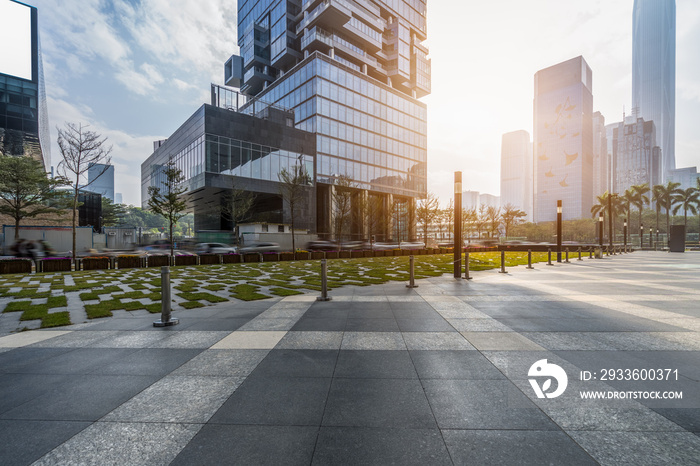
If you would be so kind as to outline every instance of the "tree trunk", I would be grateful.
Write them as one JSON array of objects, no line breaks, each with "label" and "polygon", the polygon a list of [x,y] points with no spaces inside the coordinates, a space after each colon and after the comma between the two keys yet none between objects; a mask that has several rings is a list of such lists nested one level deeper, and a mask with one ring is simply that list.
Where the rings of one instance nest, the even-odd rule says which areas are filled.
[{"label": "tree trunk", "polygon": [[173,230],[173,223],[172,218],[169,223],[169,239],[170,243],[171,261],[172,263],[174,260],[174,251]]},{"label": "tree trunk", "polygon": [[293,203],[290,203],[291,219],[291,224],[292,244],[292,252],[296,254],[295,239],[294,226],[295,226],[294,205]]},{"label": "tree trunk", "polygon": [[19,218],[15,218],[15,232],[14,237],[15,243],[18,241],[19,237],[19,232],[20,220]]},{"label": "tree trunk", "polygon": [[76,259],[76,221],[78,197],[78,188],[79,176],[76,179],[76,187],[74,190],[73,208],[72,223],[72,259],[74,263]]}]

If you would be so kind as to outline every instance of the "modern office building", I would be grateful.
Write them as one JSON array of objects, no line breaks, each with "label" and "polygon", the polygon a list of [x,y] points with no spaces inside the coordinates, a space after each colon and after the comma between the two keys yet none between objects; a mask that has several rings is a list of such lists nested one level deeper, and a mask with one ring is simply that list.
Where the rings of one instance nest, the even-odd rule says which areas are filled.
[{"label": "modern office building", "polygon": [[501,201],[499,196],[488,194],[482,193],[479,197],[479,207],[483,206],[497,208],[497,209],[501,207]]},{"label": "modern office building", "polygon": [[654,122],[631,116],[626,118],[624,122],[613,124],[612,135],[612,146],[613,180],[612,192],[622,194],[633,185],[646,184],[650,187],[662,183],[661,172],[661,151],[656,142],[656,133]]},{"label": "modern office building", "polygon": [[245,221],[291,224],[291,213],[280,192],[279,174],[283,168],[290,172],[295,165],[303,166],[310,178],[308,194],[298,205],[294,227],[315,233],[316,224],[315,159],[315,135],[293,127],[294,112],[267,105],[250,106],[245,110],[231,104],[237,100],[244,102],[245,98],[227,89],[212,85],[212,105],[204,104],[179,128],[168,139],[154,142],[154,152],[141,166],[142,188],[141,192],[142,208],[148,208],[148,186],[164,187],[166,165],[171,161],[183,172],[189,211],[194,213],[194,231],[232,231],[234,226],[231,216],[222,212],[222,205],[228,202],[226,196],[234,189],[254,193],[255,201]]},{"label": "modern office building", "polygon": [[557,216],[557,201],[561,200],[563,204],[563,216],[565,220],[590,217],[592,202],[593,140],[593,120],[592,71],[582,56],[580,56],[536,72],[534,80],[534,96],[535,206],[535,222],[554,221]]},{"label": "modern office building", "polygon": [[462,194],[462,208],[467,210],[472,209],[478,209],[480,205],[480,193],[477,191],[464,191]]},{"label": "modern office building", "polygon": [[507,133],[502,136],[501,157],[501,169],[500,202],[502,206],[510,205],[526,213],[528,222],[532,220],[533,168],[532,145],[528,131],[520,130],[513,132]]},{"label": "modern office building", "polygon": [[675,107],[676,9],[675,0],[635,0],[633,11],[633,58],[632,89],[633,115],[643,118],[646,122],[653,121],[656,127],[656,140],[661,148],[663,180],[669,171],[675,169]]},{"label": "modern office building", "polygon": [[0,152],[11,155],[26,155],[34,158],[42,163],[46,172],[51,170],[50,138],[41,52],[38,29],[38,9],[13,0],[5,0],[0,3]]},{"label": "modern office building", "polygon": [[698,179],[700,179],[700,175],[697,171],[697,167],[693,166],[694,167],[679,168],[671,171],[667,176],[666,181],[677,182],[681,184],[679,188],[684,190],[690,188],[698,188]]},{"label": "modern office building", "polygon": [[96,164],[88,168],[88,184],[86,188],[89,191],[101,194],[103,198],[107,198],[113,202],[115,201],[114,186],[114,165]]},{"label": "modern office building", "polygon": [[594,112],[592,121],[593,127],[593,170],[592,203],[597,203],[596,198],[607,191],[611,193],[611,163],[612,151],[608,152],[608,148],[607,133],[605,123],[605,117],[599,112]]},{"label": "modern office building", "polygon": [[122,204],[123,202],[123,197],[122,193],[115,193],[114,203],[117,204]]},{"label": "modern office building", "polygon": [[[380,233],[371,231],[376,238],[400,236],[404,238],[415,236],[414,219],[410,218],[417,199],[427,195],[427,107],[418,99],[430,93],[430,61],[427,57],[428,49],[421,43],[426,40],[426,2],[422,0],[311,0],[302,3],[294,0],[240,0],[238,11],[238,40],[242,56],[233,56],[225,64],[226,85],[237,87],[247,96],[295,110],[295,127],[313,133],[316,137],[318,210],[317,229],[321,236],[330,235],[333,216],[332,193],[335,185],[345,177],[351,179],[356,193],[355,208],[366,202],[383,207],[381,217],[388,219]],[[350,234],[358,238],[368,238],[368,224],[355,214]]]}]

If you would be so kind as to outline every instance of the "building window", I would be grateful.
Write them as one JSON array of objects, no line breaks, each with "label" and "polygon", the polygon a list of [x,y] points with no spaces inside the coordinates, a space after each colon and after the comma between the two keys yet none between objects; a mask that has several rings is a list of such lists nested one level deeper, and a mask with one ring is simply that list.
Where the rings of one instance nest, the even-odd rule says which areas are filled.
[{"label": "building window", "polygon": [[278,232],[280,233],[284,233],[284,225],[278,225]]}]

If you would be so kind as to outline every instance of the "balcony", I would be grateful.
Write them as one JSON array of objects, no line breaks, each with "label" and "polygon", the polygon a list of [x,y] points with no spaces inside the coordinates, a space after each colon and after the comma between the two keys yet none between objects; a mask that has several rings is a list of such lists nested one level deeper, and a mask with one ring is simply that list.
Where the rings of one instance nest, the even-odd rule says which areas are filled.
[{"label": "balcony", "polygon": [[323,24],[330,28],[334,28],[340,27],[344,24],[349,21],[352,15],[349,5],[344,0],[324,0],[321,4],[316,7],[311,13],[307,14],[304,18],[298,25],[296,29],[296,34],[299,35],[305,28],[309,28],[317,24]]},{"label": "balcony", "polygon": [[265,83],[274,81],[274,78],[266,73],[265,68],[257,66],[254,66],[245,72],[243,81],[244,83],[241,89],[244,92],[251,95],[255,95],[264,88]]}]

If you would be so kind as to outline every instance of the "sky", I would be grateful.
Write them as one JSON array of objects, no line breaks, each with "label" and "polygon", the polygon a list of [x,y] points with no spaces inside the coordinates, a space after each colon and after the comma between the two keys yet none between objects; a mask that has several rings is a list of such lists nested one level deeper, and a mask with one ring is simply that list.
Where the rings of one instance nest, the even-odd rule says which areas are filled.
[{"label": "sky", "polygon": [[[428,0],[428,42],[432,64],[432,94],[423,99],[428,105],[428,188],[446,205],[452,195],[453,171],[463,171],[463,188],[498,195],[500,190],[500,147],[502,133],[523,129],[532,135],[534,74],[539,70],[582,54],[593,71],[594,111],[601,111],[609,124],[621,120],[623,110],[631,108],[632,24],[633,0],[514,0],[466,1]],[[61,160],[55,140],[58,128],[68,122],[88,124],[113,144],[112,161],[115,166],[115,192],[121,192],[126,204],[140,205],[140,165],[153,151],[152,143],[173,133],[202,103],[208,103],[210,82],[223,84],[223,63],[238,50],[236,38],[236,1],[227,0],[25,0],[39,9],[39,24],[52,136],[52,164]],[[677,0],[676,111],[676,159],[678,167],[700,165],[700,27],[700,3],[696,0]]]}]

